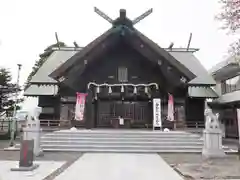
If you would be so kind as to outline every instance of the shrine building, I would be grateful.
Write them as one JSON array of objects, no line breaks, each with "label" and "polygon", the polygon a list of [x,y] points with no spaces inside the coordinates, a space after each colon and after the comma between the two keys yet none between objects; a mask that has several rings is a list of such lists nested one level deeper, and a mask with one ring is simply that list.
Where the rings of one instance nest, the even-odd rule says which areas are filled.
[{"label": "shrine building", "polygon": [[[174,103],[174,121],[177,128],[188,127],[204,126],[204,106],[206,98],[214,98],[219,97],[212,88],[216,83],[194,54],[199,49],[191,48],[175,48],[171,46],[164,49],[133,26],[144,17],[142,16],[131,21],[127,16],[126,11],[122,9],[117,19],[113,20],[110,17],[102,16],[112,24],[112,27],[97,38],[84,47],[66,47],[54,48],[52,53],[32,78],[30,82],[30,86],[24,91],[24,96],[34,96],[38,97],[38,105],[44,109],[40,116],[42,126],[56,126],[69,127],[74,122],[74,126],[90,129],[95,128],[118,128],[115,121],[119,116],[126,120],[125,128],[151,128],[153,124],[153,99],[157,98],[161,100],[161,118],[164,127],[170,126],[167,117],[169,95],[172,95]],[[76,92],[87,93],[85,105],[83,120],[79,121],[74,120],[76,101]]]}]

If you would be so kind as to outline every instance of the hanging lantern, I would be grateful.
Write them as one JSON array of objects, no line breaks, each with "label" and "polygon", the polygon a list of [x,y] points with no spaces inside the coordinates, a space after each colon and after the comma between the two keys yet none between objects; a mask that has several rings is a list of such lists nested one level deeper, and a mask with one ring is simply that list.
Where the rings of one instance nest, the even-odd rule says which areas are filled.
[{"label": "hanging lantern", "polygon": [[149,87],[145,86],[145,93],[148,94],[148,88]]},{"label": "hanging lantern", "polygon": [[124,86],[121,86],[121,93],[125,92],[124,91]]},{"label": "hanging lantern", "polygon": [[110,85],[109,87],[108,92],[110,95],[112,93],[112,89]]},{"label": "hanging lantern", "polygon": [[149,93],[148,96],[149,100],[151,97],[151,93]]},{"label": "hanging lantern", "polygon": [[94,99],[97,100],[98,98],[97,93],[95,93]]},{"label": "hanging lantern", "polygon": [[133,92],[135,94],[137,94],[137,87],[135,85]]},{"label": "hanging lantern", "polygon": [[96,91],[96,93],[100,93],[100,88],[101,87],[97,86]]}]

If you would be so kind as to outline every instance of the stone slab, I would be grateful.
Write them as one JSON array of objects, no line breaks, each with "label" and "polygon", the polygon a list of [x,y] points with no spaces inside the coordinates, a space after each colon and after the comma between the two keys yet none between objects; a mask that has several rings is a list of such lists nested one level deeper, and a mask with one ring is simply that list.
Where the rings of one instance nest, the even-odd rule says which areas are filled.
[{"label": "stone slab", "polygon": [[21,166],[14,168],[9,169],[12,171],[32,171],[38,168],[39,166],[39,164],[33,164],[32,166],[28,167],[21,167]]},{"label": "stone slab", "polygon": [[19,163],[18,161],[0,161],[0,180],[41,180],[43,179],[56,170],[62,166],[65,162],[61,161],[56,162],[52,161],[38,161],[35,163],[39,165],[39,167],[38,168],[32,171],[11,171],[11,168],[18,167]]},{"label": "stone slab", "polygon": [[86,153],[71,166],[67,169],[61,174],[54,179],[57,180],[73,180],[77,179],[98,180],[150,180],[183,180],[183,178],[175,171],[157,154],[147,154],[125,153]]}]

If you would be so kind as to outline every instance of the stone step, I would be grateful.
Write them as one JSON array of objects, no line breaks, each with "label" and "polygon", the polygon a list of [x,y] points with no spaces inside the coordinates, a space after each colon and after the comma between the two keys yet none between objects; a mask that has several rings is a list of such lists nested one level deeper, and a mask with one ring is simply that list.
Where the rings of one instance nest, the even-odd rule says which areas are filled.
[{"label": "stone step", "polygon": [[194,134],[186,132],[178,131],[163,132],[163,131],[134,131],[110,130],[101,131],[97,130],[80,130],[78,131],[63,130],[59,131],[56,131],[49,134],[66,134],[64,135],[71,134],[69,135],[79,134],[83,135],[84,134],[98,135],[103,134],[101,135],[105,134],[110,135],[108,134],[115,135],[140,135],[138,134],[145,135],[194,135]]},{"label": "stone step", "polygon": [[[147,153],[155,153],[159,152],[164,153],[189,153],[187,152],[201,153],[203,145],[203,140],[200,135],[185,132],[175,131],[166,132],[158,131],[149,131],[107,130],[79,130],[75,131],[64,130],[46,134],[41,137],[41,146],[44,151],[50,151],[54,152],[61,151],[66,152],[70,151],[85,152],[124,152]],[[19,144],[15,146],[15,149],[19,149],[20,145]],[[226,152],[231,150],[225,147],[224,149]]]},{"label": "stone step", "polygon": [[156,131],[148,131],[111,130],[77,130],[75,131],[64,130],[60,131],[57,131],[49,134],[45,134],[41,139],[41,145],[44,151],[50,150],[55,151],[69,151],[92,152],[156,152],[198,152],[198,153],[202,151],[203,142],[199,135],[197,135],[180,131],[172,131],[168,132]]},{"label": "stone step", "polygon": [[[159,142],[157,143],[125,143],[111,142],[113,143],[104,142],[84,143],[80,143],[64,142],[60,142],[51,141],[47,142],[41,142],[41,147],[46,148],[51,147],[55,148],[56,147],[60,147],[64,148],[69,147],[81,147],[102,148],[109,148],[113,147],[122,149],[127,148],[140,148],[144,147],[149,148],[157,148],[155,149],[162,148],[169,148],[167,147],[176,148],[183,148],[187,149],[188,147],[195,148],[202,148],[202,143],[197,144],[187,143],[170,143],[172,142],[166,143]],[[16,147],[20,147],[20,144],[17,144]]]},{"label": "stone step", "polygon": [[169,135],[163,134],[159,135],[151,134],[147,135],[137,134],[132,135],[122,134],[97,134],[99,135],[91,134],[62,134],[58,133],[60,134],[45,134],[44,137],[87,137],[104,138],[122,138],[156,138],[184,138],[188,139],[191,138],[198,139],[201,137],[197,135],[178,135]]},{"label": "stone step", "polygon": [[[122,150],[116,149],[107,148],[109,149],[88,148],[90,149],[84,148],[72,148],[74,147],[64,148],[55,146],[54,148],[46,147],[43,148],[43,151],[46,152],[112,152],[125,153],[123,152],[134,153],[173,153],[200,153],[202,152],[202,148],[182,149],[157,149],[159,150],[143,149],[140,148],[136,149],[120,149]],[[19,151],[20,149],[20,144],[16,144],[16,146],[14,147],[3,149],[6,151]],[[226,153],[235,153],[238,151],[230,149],[228,147],[224,147],[225,154]]]},{"label": "stone step", "polygon": [[83,142],[102,141],[109,141],[107,142],[114,141],[119,141],[117,142],[125,141],[129,141],[140,142],[144,141],[155,142],[160,142],[158,141],[165,142],[170,142],[168,141],[175,142],[202,142],[203,140],[199,138],[183,138],[175,137],[177,138],[161,137],[162,138],[156,137],[152,138],[146,137],[123,137],[125,138],[121,137],[63,137],[49,136],[45,136],[41,138],[41,141],[55,141],[53,140],[60,141],[79,141]]},{"label": "stone step", "polygon": [[123,146],[127,145],[148,146],[165,146],[169,145],[176,146],[190,146],[188,145],[197,146],[203,146],[203,142],[186,142],[188,141],[182,142],[173,142],[167,141],[169,142],[165,142],[157,141],[159,142],[144,141],[140,142],[130,141],[120,141],[122,142],[116,141],[108,141],[102,142],[96,141],[88,142],[90,141],[84,142],[78,141],[74,141],[68,140],[70,141],[41,141],[42,146],[51,144],[64,145],[83,145],[96,146],[101,145],[110,146],[114,145]]},{"label": "stone step", "polygon": [[[60,148],[43,148],[43,151],[46,152],[100,152],[125,153],[167,153],[201,153],[202,151],[202,149],[165,149],[160,149],[156,151],[157,150],[153,150],[147,149],[149,150],[143,149],[139,149],[141,148],[135,149],[120,149],[122,150],[114,149],[109,149],[111,148],[105,149],[98,149],[88,148],[90,149],[84,148],[64,148],[66,149]],[[4,149],[6,151],[19,151],[20,149],[20,147],[18,145],[17,147]]]},{"label": "stone step", "polygon": [[127,145],[119,144],[100,144],[96,145],[90,144],[52,144],[42,144],[41,146],[43,149],[48,148],[55,149],[53,148],[62,149],[68,149],[72,148],[79,149],[116,149],[121,151],[122,149],[126,150],[131,149],[129,150],[138,149],[144,149],[148,150],[148,149],[152,150],[156,150],[156,152],[159,150],[178,149],[202,149],[202,146],[189,145],[187,146],[168,145],[153,145],[155,146],[147,145],[142,146],[144,145],[125,144]]}]

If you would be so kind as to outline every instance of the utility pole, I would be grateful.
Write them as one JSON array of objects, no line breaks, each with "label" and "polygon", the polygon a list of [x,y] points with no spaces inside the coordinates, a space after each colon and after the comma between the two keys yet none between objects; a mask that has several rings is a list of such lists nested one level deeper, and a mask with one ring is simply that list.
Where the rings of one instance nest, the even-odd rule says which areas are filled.
[{"label": "utility pole", "polygon": [[16,87],[17,85],[15,95],[15,102],[14,106],[13,115],[11,123],[11,137],[9,146],[11,147],[14,146],[14,137],[16,129],[16,119],[17,103],[18,99],[19,85],[20,73],[22,65],[21,64],[17,64],[18,68],[17,82]]}]

